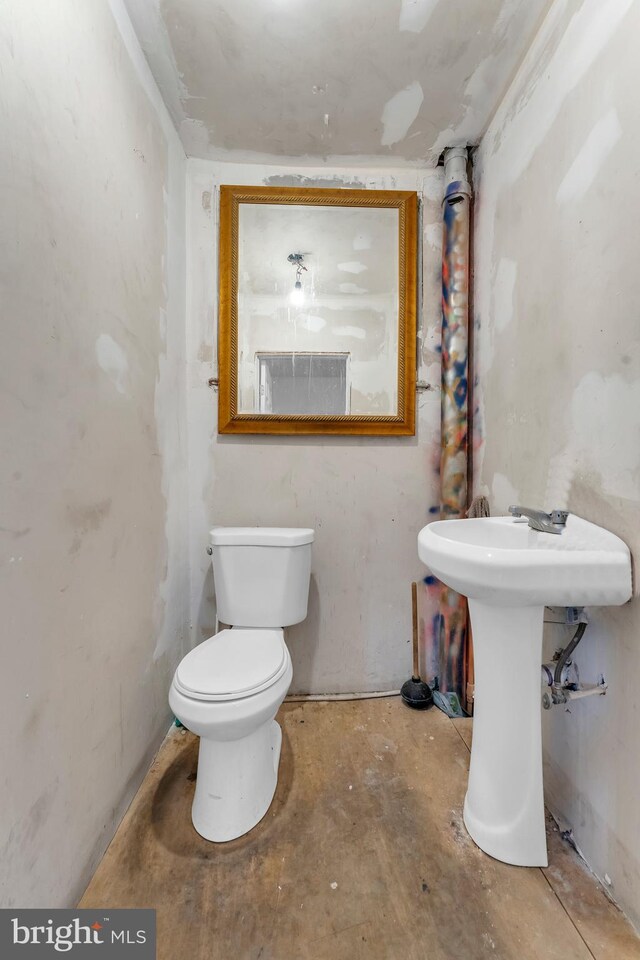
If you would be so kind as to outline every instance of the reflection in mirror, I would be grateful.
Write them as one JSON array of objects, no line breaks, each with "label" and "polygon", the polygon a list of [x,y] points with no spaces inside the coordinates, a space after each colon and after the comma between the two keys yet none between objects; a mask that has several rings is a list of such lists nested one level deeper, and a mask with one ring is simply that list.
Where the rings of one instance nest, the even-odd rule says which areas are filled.
[{"label": "reflection in mirror", "polygon": [[417,194],[413,191],[392,191],[222,185],[220,189],[219,331],[219,394],[218,417],[219,433],[307,434],[409,436],[415,433],[416,289],[417,257]]},{"label": "reflection in mirror", "polygon": [[263,414],[312,414],[340,416],[350,413],[349,354],[315,353],[259,353],[257,357],[257,381],[259,385],[259,412]]},{"label": "reflection in mirror", "polygon": [[399,212],[397,208],[243,203],[238,210],[238,413],[330,415],[396,415],[398,405]]}]

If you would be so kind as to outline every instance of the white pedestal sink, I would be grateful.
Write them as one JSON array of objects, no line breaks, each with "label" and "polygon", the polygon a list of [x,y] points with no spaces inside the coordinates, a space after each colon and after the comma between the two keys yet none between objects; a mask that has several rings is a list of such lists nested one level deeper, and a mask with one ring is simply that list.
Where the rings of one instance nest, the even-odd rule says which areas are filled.
[{"label": "white pedestal sink", "polygon": [[530,866],[547,866],[543,795],[540,709],[543,615],[545,606],[623,605],[632,595],[629,548],[614,534],[571,514],[561,535],[533,531],[525,519],[509,517],[436,521],[419,531],[418,555],[434,575],[449,587],[468,597],[474,648],[475,680],[474,728],[468,788],[464,806],[464,821],[470,835],[481,849],[505,863]]}]

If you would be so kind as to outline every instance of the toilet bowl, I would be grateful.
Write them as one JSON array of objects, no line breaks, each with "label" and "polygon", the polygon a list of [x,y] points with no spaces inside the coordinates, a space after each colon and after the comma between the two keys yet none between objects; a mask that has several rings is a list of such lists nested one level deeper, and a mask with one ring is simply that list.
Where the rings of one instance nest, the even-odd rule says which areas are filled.
[{"label": "toilet bowl", "polygon": [[293,676],[291,660],[282,628],[306,618],[313,530],[282,528],[213,528],[210,539],[219,620],[243,625],[222,630],[190,651],[177,667],[168,697],[172,711],[185,727],[200,737],[198,771],[191,817],[195,828],[206,839],[219,842],[229,841],[250,831],[266,814],[276,789],[282,732],[274,718],[288,691]]},{"label": "toilet bowl", "polygon": [[[249,831],[266,813],[275,792],[281,740],[280,728],[274,719],[291,683],[292,675],[291,659],[285,644],[282,630],[236,630],[222,631],[191,651],[176,670],[169,697],[171,709],[187,729],[200,737],[198,773],[192,811],[193,825],[202,836],[213,841],[228,841]],[[245,663],[252,669],[248,676]]]}]

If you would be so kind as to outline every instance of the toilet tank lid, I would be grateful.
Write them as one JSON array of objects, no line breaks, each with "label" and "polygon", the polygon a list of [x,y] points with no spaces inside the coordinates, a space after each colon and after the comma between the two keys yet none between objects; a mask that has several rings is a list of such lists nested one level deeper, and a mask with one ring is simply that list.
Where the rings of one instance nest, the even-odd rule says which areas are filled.
[{"label": "toilet tank lid", "polygon": [[314,539],[314,530],[310,528],[245,527],[215,527],[210,530],[210,542],[211,546],[230,545],[250,545],[291,547],[311,543]]}]

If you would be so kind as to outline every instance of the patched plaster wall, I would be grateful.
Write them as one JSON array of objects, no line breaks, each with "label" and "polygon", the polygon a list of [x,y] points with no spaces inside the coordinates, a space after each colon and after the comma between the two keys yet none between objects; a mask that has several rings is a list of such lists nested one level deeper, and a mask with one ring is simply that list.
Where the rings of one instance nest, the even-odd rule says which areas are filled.
[{"label": "patched plaster wall", "polygon": [[[187,287],[189,443],[193,643],[210,636],[215,630],[215,600],[207,548],[209,528],[214,524],[239,525],[312,526],[316,532],[308,619],[286,632],[294,666],[293,692],[345,692],[398,688],[410,671],[411,610],[410,582],[425,575],[417,556],[417,533],[429,517],[428,508],[439,502],[438,481],[433,462],[439,448],[439,363],[442,170],[353,171],[322,166],[301,176],[296,170],[273,166],[228,164],[191,160],[188,164],[187,210]],[[217,436],[217,395],[206,383],[216,373],[218,188],[221,183],[351,187],[383,189],[418,189],[423,201],[423,289],[421,304],[418,375],[435,388],[418,394],[417,436],[409,439]],[[429,600],[424,597],[423,620],[430,623]]]},{"label": "patched plaster wall", "polygon": [[332,166],[435,166],[445,146],[478,142],[551,0],[388,0],[372,4],[370,0],[323,0],[319,3],[248,0],[125,0],[144,50],[189,156],[236,162],[318,164],[322,158]]},{"label": "patched plaster wall", "polygon": [[[632,0],[561,0],[555,3],[478,151],[476,174],[477,209],[475,252],[477,413],[476,418],[476,491],[489,495],[493,513],[502,513],[514,501],[547,508],[564,507],[617,533],[640,556],[640,271],[640,242],[632,209],[639,185],[637,156],[640,148],[637,102],[640,68],[632,38],[640,34],[640,5]],[[545,783],[550,808],[570,825],[587,860],[635,922],[640,922],[640,747],[638,739],[640,671],[640,599],[618,609],[590,609],[591,623],[576,657],[584,680],[596,680],[604,672],[611,693],[544,714]],[[547,625],[546,644],[548,654],[569,638],[565,627]]]},{"label": "patched plaster wall", "polygon": [[1,439],[0,602],[3,618],[0,688],[5,724],[0,767],[0,905],[70,907],[81,893],[170,723],[167,689],[187,631],[188,599],[184,345],[184,154],[119,0],[59,0],[53,5],[6,0],[0,19],[0,113],[5,134],[0,149],[0,280],[3,309],[1,365]]}]

